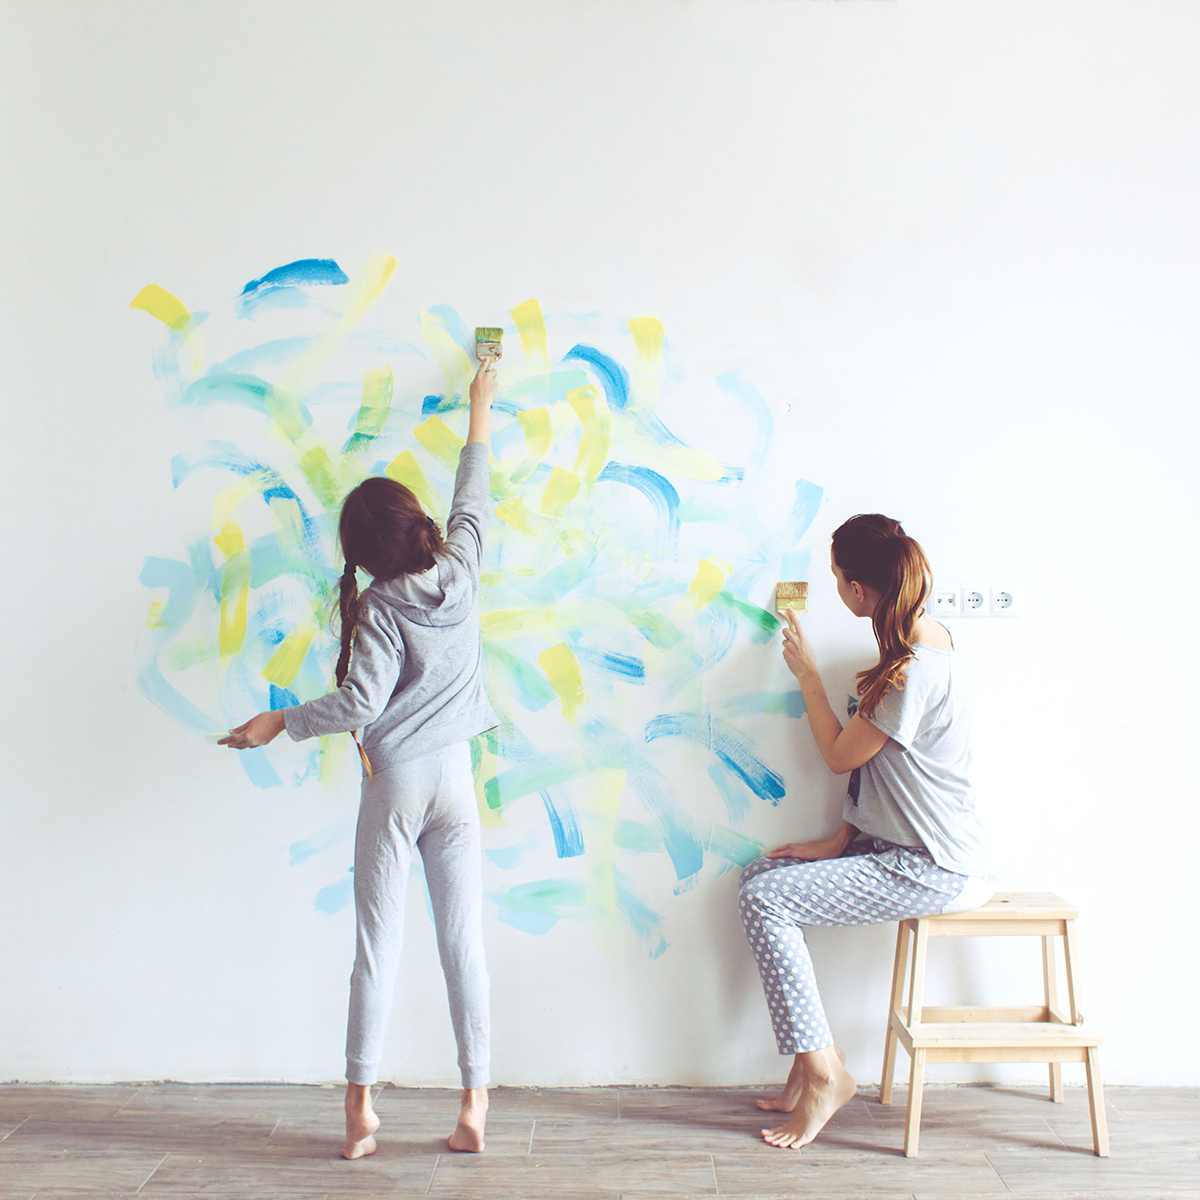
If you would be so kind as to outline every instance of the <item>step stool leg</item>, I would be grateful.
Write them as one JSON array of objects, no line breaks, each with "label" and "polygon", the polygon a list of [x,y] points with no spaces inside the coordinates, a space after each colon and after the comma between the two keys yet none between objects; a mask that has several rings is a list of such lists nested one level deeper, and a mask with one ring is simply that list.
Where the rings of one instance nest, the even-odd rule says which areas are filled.
[{"label": "step stool leg", "polygon": [[1083,1024],[1079,1008],[1079,1000],[1078,973],[1079,969],[1078,952],[1073,920],[1063,920],[1063,945],[1068,998],[1068,1015],[1071,1022],[1076,1025]]},{"label": "step stool leg", "polygon": [[926,1053],[925,1048],[914,1048],[912,1052],[904,1142],[904,1153],[906,1157],[917,1157],[918,1149],[919,1129],[922,1105],[923,1081]]},{"label": "step stool leg", "polygon": [[881,1104],[891,1104],[898,1040],[892,1026],[892,1014],[900,1009],[902,1003],[910,935],[908,923],[902,920],[898,926],[896,947],[885,1038],[885,1050],[881,1077],[880,1100]]},{"label": "step stool leg", "polygon": [[[1048,1022],[1053,1020],[1052,1012],[1057,1008],[1057,968],[1055,956],[1055,936],[1042,936],[1044,991]],[[1049,1064],[1049,1080],[1051,1101],[1055,1103],[1062,1103],[1064,1098],[1063,1092],[1061,1063],[1053,1062]]]},{"label": "step stool leg", "polygon": [[1087,1049],[1086,1071],[1094,1150],[1095,1155],[1101,1157],[1109,1157],[1109,1146],[1103,1093],[1100,1075],[1097,1047],[1091,1047]]}]

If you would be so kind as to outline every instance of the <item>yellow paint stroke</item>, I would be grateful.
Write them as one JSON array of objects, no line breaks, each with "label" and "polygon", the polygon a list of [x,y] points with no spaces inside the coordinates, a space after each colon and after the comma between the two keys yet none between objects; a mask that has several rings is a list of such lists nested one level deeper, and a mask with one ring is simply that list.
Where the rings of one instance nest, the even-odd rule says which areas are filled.
[{"label": "yellow paint stroke", "polygon": [[323,785],[329,787],[339,782],[343,773],[347,748],[351,741],[347,734],[321,735],[318,740],[318,780]]},{"label": "yellow paint stroke", "polygon": [[414,429],[414,435],[420,444],[437,460],[450,471],[456,471],[461,450],[466,440],[456,434],[436,415],[432,415],[424,422]]},{"label": "yellow paint stroke", "polygon": [[573,723],[579,708],[585,699],[581,670],[577,659],[570,647],[564,643],[558,643],[539,654],[538,662],[560,700],[563,717]]},{"label": "yellow paint stroke", "polygon": [[220,574],[218,649],[222,660],[230,657],[241,649],[246,635],[250,571],[249,557],[246,553],[244,536],[240,526],[232,521],[226,521],[214,539],[215,544],[226,560]]},{"label": "yellow paint stroke", "polygon": [[553,442],[554,432],[549,412],[545,407],[517,412],[517,419],[523,430],[526,448],[525,456],[511,474],[511,479],[514,484],[523,482],[529,478],[545,456]]},{"label": "yellow paint stroke", "polygon": [[604,917],[612,932],[617,932],[611,926],[612,919],[619,917],[615,876],[614,835],[625,785],[626,770],[607,768],[594,773],[585,806],[588,822],[588,907],[590,911]]},{"label": "yellow paint stroke", "polygon": [[712,603],[722,590],[732,569],[730,564],[717,557],[702,559],[689,586],[689,594],[697,609]]},{"label": "yellow paint stroke", "polygon": [[725,478],[725,470],[716,454],[677,444],[665,444],[646,434],[626,415],[619,412],[612,416],[618,427],[618,432],[622,445],[634,459],[638,459],[661,474],[669,476],[675,474],[700,481],[712,482]]},{"label": "yellow paint stroke", "polygon": [[165,609],[165,601],[153,601],[149,607],[146,623],[147,627],[152,628],[160,628],[163,626],[162,615]]},{"label": "yellow paint stroke", "polygon": [[662,367],[662,352],[666,333],[660,321],[651,316],[630,319],[628,323],[635,346],[636,360],[631,382],[631,408],[637,410],[651,407],[656,403],[661,389]]},{"label": "yellow paint stroke", "polygon": [[437,358],[445,381],[446,393],[450,397],[462,395],[467,391],[468,381],[475,373],[478,364],[449,332],[444,321],[435,314],[426,311],[419,314],[418,323],[421,336]]},{"label": "yellow paint stroke", "polygon": [[535,606],[524,608],[494,609],[481,612],[480,621],[484,638],[503,641],[529,634],[537,634],[553,638],[562,638],[570,628],[602,628],[621,621],[637,629],[642,614],[630,614],[611,602],[597,599],[571,604],[560,602],[550,606]]},{"label": "yellow paint stroke", "polygon": [[270,486],[271,476],[267,471],[258,470],[237,479],[218,493],[213,503],[212,527],[218,529],[231,518],[243,502],[249,499],[259,499],[264,489]]},{"label": "yellow paint stroke", "polygon": [[555,532],[555,525],[553,521],[529,508],[514,492],[500,502],[495,509],[495,516],[506,524],[517,531],[539,540],[549,537]]},{"label": "yellow paint stroke", "polygon": [[578,476],[557,465],[552,468],[550,478],[545,487],[540,507],[541,513],[552,518],[560,518],[568,505],[577,495],[581,487],[581,482]]},{"label": "yellow paint stroke", "polygon": [[317,627],[311,622],[304,622],[286,635],[262,671],[262,677],[270,683],[282,688],[289,687],[298,673],[318,631]]},{"label": "yellow paint stroke", "polygon": [[309,427],[302,410],[302,400],[337,352],[348,335],[386,288],[398,263],[394,257],[377,251],[343,290],[339,307],[329,314],[322,326],[311,338],[282,379],[267,396],[267,411],[285,438],[294,443],[301,453],[323,441]]},{"label": "yellow paint stroke", "polygon": [[275,529],[277,543],[282,554],[287,557],[302,558],[308,556],[308,550],[303,519],[298,501],[294,497],[272,496],[268,502]]},{"label": "yellow paint stroke", "polygon": [[[319,444],[311,445],[300,457],[298,465],[314,491],[326,508],[336,508],[349,488],[344,486],[344,473],[340,470],[341,462],[335,463],[326,447]],[[336,451],[339,460],[343,459],[342,455]]]},{"label": "yellow paint stroke", "polygon": [[355,420],[354,435],[366,442],[380,435],[389,416],[394,392],[394,379],[390,365],[367,372],[363,378],[363,398]]},{"label": "yellow paint stroke", "polygon": [[567,392],[566,398],[575,412],[582,426],[581,440],[573,470],[578,475],[582,475],[589,484],[594,483],[608,458],[611,441],[611,426],[608,406],[594,386],[585,385]]},{"label": "yellow paint stroke", "polygon": [[184,304],[175,296],[158,285],[151,283],[142,289],[129,306],[146,312],[177,332],[183,332],[188,326],[192,318],[191,314]]},{"label": "yellow paint stroke", "polygon": [[547,330],[540,306],[536,299],[531,299],[513,308],[510,313],[516,325],[529,370],[549,371],[550,365]]},{"label": "yellow paint stroke", "polygon": [[429,483],[418,461],[411,451],[404,450],[385,467],[385,475],[409,488],[424,508],[438,521],[444,520],[445,512],[441,498]]}]

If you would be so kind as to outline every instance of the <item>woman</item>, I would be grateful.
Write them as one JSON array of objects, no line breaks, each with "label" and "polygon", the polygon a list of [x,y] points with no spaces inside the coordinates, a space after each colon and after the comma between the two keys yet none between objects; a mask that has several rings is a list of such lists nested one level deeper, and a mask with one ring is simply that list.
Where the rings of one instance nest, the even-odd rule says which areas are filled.
[{"label": "woman", "polygon": [[[362,755],[367,777],[363,781],[354,860],[357,949],[352,977],[347,1042],[346,1141],[340,1153],[351,1160],[374,1152],[379,1123],[369,1095],[377,1073],[400,953],[407,879],[414,847],[420,850],[430,894],[462,1075],[461,1111],[448,1145],[458,1151],[483,1151],[489,1064],[488,978],[483,953],[480,833],[468,739],[498,724],[482,685],[478,602],[483,534],[490,510],[488,479],[489,410],[497,388],[493,359],[484,358],[472,384],[467,442],[461,453],[445,541],[410,490],[389,478],[369,477],[345,498],[339,522],[339,537],[345,558],[340,597],[341,651],[336,671],[337,691],[306,704],[256,715],[220,743],[239,749],[264,745],[285,729],[296,740],[363,728]],[[357,594],[357,568],[374,577],[364,594]]]},{"label": "woman", "polygon": [[985,833],[978,818],[971,774],[969,714],[948,631],[925,614],[931,573],[922,549],[893,519],[874,514],[852,517],[832,535],[831,565],[840,598],[856,617],[871,617],[880,661],[858,675],[858,700],[845,726],[834,714],[817,669],[812,647],[791,610],[783,634],[783,657],[801,687],[813,737],[830,770],[851,775],[840,828],[829,838],[778,847],[743,871],[739,905],[745,931],[758,963],[780,1052],[795,1057],[782,1093],[757,1107],[791,1114],[781,1126],[761,1131],[767,1143],[796,1149],[812,1140],[835,1112],[855,1094],[855,1084],[832,1037],[817,990],[801,926],[866,924],[974,908],[990,899],[993,867]]}]

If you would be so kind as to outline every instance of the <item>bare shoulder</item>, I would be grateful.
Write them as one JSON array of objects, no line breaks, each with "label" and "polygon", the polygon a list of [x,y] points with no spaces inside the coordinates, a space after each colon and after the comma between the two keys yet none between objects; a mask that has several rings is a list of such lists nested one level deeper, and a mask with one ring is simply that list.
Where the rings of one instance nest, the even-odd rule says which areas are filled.
[{"label": "bare shoulder", "polygon": [[923,618],[918,625],[916,641],[919,644],[925,644],[937,649],[949,651],[953,649],[953,641],[951,635],[945,626],[929,618]]}]

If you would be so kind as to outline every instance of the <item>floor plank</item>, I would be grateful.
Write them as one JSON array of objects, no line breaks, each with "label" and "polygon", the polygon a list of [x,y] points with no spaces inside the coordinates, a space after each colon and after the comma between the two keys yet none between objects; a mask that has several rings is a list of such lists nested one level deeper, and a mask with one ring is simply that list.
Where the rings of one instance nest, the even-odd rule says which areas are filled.
[{"label": "floor plank", "polygon": [[1112,1158],[1094,1158],[1085,1088],[1067,1088],[1064,1104],[1051,1104],[1044,1088],[927,1086],[918,1159],[903,1157],[904,1090],[886,1107],[867,1089],[841,1110],[814,1143],[797,1152],[763,1144],[758,1130],[781,1119],[753,1107],[763,1089],[699,1088],[492,1089],[486,1155],[453,1155],[444,1142],[457,1116],[460,1093],[454,1089],[382,1088],[375,1101],[382,1122],[377,1154],[351,1164],[340,1159],[343,1113],[340,1087],[148,1084],[105,1087],[0,1086],[0,1200],[112,1200],[132,1196],[172,1199],[364,1200],[431,1195],[446,1200],[696,1200],[721,1194],[748,1200],[846,1200],[995,1200],[1016,1195],[1026,1200],[1200,1200],[1200,1089],[1106,1088]]}]

